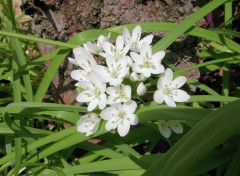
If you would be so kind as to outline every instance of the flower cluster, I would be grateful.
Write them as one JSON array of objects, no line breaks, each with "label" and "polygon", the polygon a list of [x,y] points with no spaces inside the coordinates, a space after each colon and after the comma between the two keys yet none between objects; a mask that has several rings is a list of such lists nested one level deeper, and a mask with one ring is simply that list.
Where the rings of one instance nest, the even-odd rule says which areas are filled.
[{"label": "flower cluster", "polygon": [[[186,77],[180,76],[173,80],[173,72],[170,68],[165,69],[161,62],[166,53],[163,50],[153,54],[151,45],[153,37],[153,35],[149,35],[141,39],[141,28],[138,24],[130,34],[128,29],[124,28],[123,33],[117,37],[115,43],[110,42],[110,34],[107,36],[100,35],[96,43],[88,42],[81,47],[73,49],[74,58],[69,58],[70,62],[80,68],[71,72],[71,77],[77,81],[76,86],[81,88],[82,91],[79,94],[76,99],[79,102],[88,104],[87,109],[90,113],[81,117],[77,124],[77,129],[79,132],[86,133],[87,136],[96,132],[102,119],[107,121],[105,128],[109,131],[110,130],[116,129],[120,136],[125,136],[129,131],[131,125],[136,125],[138,122],[138,117],[134,114],[137,108],[136,99],[142,96],[146,93],[147,87],[144,83],[147,79],[153,75],[157,75],[162,74],[157,84],[158,90],[155,92],[153,97],[155,102],[160,104],[164,102],[171,107],[175,107],[177,102],[184,102],[189,99],[189,95],[184,91],[179,89],[186,81]],[[98,64],[94,58],[94,55],[98,57],[103,57],[106,64],[102,65]],[[92,112],[94,109],[100,109],[100,119],[97,114]]]}]

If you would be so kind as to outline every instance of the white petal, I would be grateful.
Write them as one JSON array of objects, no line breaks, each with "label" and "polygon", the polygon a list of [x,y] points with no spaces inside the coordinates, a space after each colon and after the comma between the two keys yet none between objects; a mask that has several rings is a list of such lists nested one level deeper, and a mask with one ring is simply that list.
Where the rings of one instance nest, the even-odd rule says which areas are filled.
[{"label": "white petal", "polygon": [[169,120],[168,123],[170,128],[177,134],[183,133],[183,127],[180,122],[173,120]]},{"label": "white petal", "polygon": [[86,90],[82,92],[76,97],[76,100],[79,102],[88,102],[92,101],[93,97],[92,92],[88,90]]},{"label": "white petal", "polygon": [[155,64],[155,68],[153,70],[152,68],[150,69],[152,74],[159,74],[164,72],[164,66],[158,63],[159,64]]},{"label": "white petal", "polygon": [[127,135],[130,129],[130,125],[129,121],[125,120],[122,121],[124,122],[119,123],[117,129],[118,132],[121,137],[123,137]]},{"label": "white petal", "polygon": [[176,107],[176,103],[172,100],[174,99],[171,99],[168,95],[164,95],[164,99],[166,104],[170,107]]},{"label": "white petal", "polygon": [[130,68],[132,66],[133,62],[132,58],[128,56],[124,56],[127,57],[127,64]]},{"label": "white petal", "polygon": [[100,89],[101,93],[105,92],[106,88],[106,83],[102,82],[96,75],[92,75],[91,78],[91,80],[94,86],[94,90],[96,88]]},{"label": "white petal", "polygon": [[130,75],[130,80],[133,81],[138,81],[138,74],[136,72],[132,72]]},{"label": "white petal", "polygon": [[79,124],[77,127],[77,131],[82,133],[86,133],[87,131],[87,127],[86,129],[85,124]]},{"label": "white petal", "polygon": [[165,52],[164,51],[160,51],[158,52],[153,55],[151,61],[152,59],[152,62],[156,63],[161,62],[161,61],[165,55]]},{"label": "white petal", "polygon": [[158,123],[158,127],[160,132],[165,138],[169,138],[171,134],[171,129],[167,126],[166,126],[162,123]]},{"label": "white petal", "polygon": [[163,75],[162,80],[163,84],[170,84],[172,82],[173,78],[173,71],[169,68],[167,68],[164,73],[164,77]]},{"label": "white petal", "polygon": [[106,94],[112,95],[116,95],[117,92],[117,88],[115,87],[107,87],[106,92],[108,93]]},{"label": "white petal", "polygon": [[141,35],[141,26],[138,25],[133,29],[132,34],[132,41],[135,42],[139,42]]},{"label": "white petal", "polygon": [[73,64],[77,66],[79,66],[75,59],[71,58],[68,57],[68,60]]},{"label": "white petal", "polygon": [[137,89],[137,94],[140,96],[144,95],[146,92],[146,87],[143,83],[142,81],[138,86]]},{"label": "white petal", "polygon": [[115,68],[116,64],[116,62],[114,58],[112,57],[114,56],[108,55],[106,58],[106,63],[109,69],[110,68]]},{"label": "white petal", "polygon": [[88,58],[82,57],[76,57],[76,60],[78,64],[83,70],[87,71],[91,71],[92,70],[92,66],[91,65],[87,59]]},{"label": "white petal", "polygon": [[116,129],[119,124],[119,118],[113,117],[115,118],[112,118],[107,122],[105,126],[106,130],[111,131],[109,130]]},{"label": "white petal", "polygon": [[86,44],[83,44],[84,48],[88,50],[90,52],[94,54],[98,54],[97,53],[102,51],[102,48],[97,46],[97,45],[91,42],[87,42]]},{"label": "white petal", "polygon": [[109,54],[113,56],[114,54],[112,49],[116,49],[115,48],[111,43],[107,42],[103,42],[103,45],[102,46],[104,51],[108,54]]},{"label": "white petal", "polygon": [[115,109],[117,108],[109,107],[107,108],[102,111],[101,110],[100,117],[105,120],[110,120],[112,118],[116,117],[118,113],[119,112]]},{"label": "white petal", "polygon": [[130,33],[128,29],[126,28],[123,29],[123,34],[122,35],[125,41],[125,42],[129,42],[131,39]]},{"label": "white petal", "polygon": [[105,128],[108,132],[109,131],[113,129],[114,129],[113,126],[112,122],[110,120],[106,123]]},{"label": "white petal", "polygon": [[99,102],[98,105],[100,110],[104,109],[106,106],[106,94],[101,94],[99,98]]},{"label": "white petal", "polygon": [[111,76],[109,72],[107,67],[101,65],[97,65],[94,69],[94,72],[99,78],[102,82],[109,82],[111,78]]},{"label": "white petal", "polygon": [[125,86],[124,87],[124,92],[128,99],[131,99],[131,86],[127,85]]},{"label": "white petal", "polygon": [[[141,44],[146,43],[149,45],[152,43],[152,38],[153,40],[154,35],[148,35],[142,39],[141,40],[140,42]],[[141,47],[141,46],[140,45],[140,47]]]},{"label": "white petal", "polygon": [[172,83],[171,87],[174,88],[178,88],[182,87],[185,83],[186,82],[186,78],[184,76],[180,76],[176,78],[172,81]]},{"label": "white petal", "polygon": [[123,68],[127,66],[128,64],[128,60],[129,56],[124,56],[117,61],[117,65],[121,65],[122,68],[123,66]]},{"label": "white petal", "polygon": [[129,119],[131,125],[137,125],[138,123],[138,119],[136,115],[134,114],[128,114],[127,116]]},{"label": "white petal", "polygon": [[146,43],[143,43],[140,50],[140,55],[143,57],[145,57],[147,54],[150,58],[152,55],[152,50],[151,46]]},{"label": "white petal", "polygon": [[123,103],[123,111],[127,113],[128,114],[133,114],[135,111],[137,107],[137,103],[135,101],[131,100],[130,101]]},{"label": "white petal", "polygon": [[81,55],[82,51],[82,47],[77,47],[73,49],[73,54],[76,55]]},{"label": "white petal", "polygon": [[137,73],[141,73],[141,75],[143,71],[142,70],[137,63],[133,63],[132,66],[133,71]]},{"label": "white petal", "polygon": [[114,78],[108,83],[113,86],[117,86],[121,84],[123,80],[124,79],[116,79]]},{"label": "white petal", "polygon": [[130,55],[132,59],[135,63],[142,63],[143,59],[142,56],[141,57],[138,53],[132,52],[131,51]]},{"label": "white petal", "polygon": [[162,104],[164,100],[164,95],[161,91],[157,90],[156,92],[155,90],[154,97],[154,101],[159,104]]},{"label": "white petal", "polygon": [[91,101],[90,102],[87,109],[89,111],[93,111],[91,110],[95,109],[98,104],[99,100],[96,98],[95,98]]},{"label": "white petal", "polygon": [[88,81],[89,80],[88,76],[88,72],[87,72],[84,70],[74,70],[71,72],[71,76],[74,80],[81,81]]},{"label": "white petal", "polygon": [[142,70],[141,68],[141,72],[145,78],[147,78],[151,76],[151,70],[147,68],[143,68]]},{"label": "white petal", "polygon": [[176,91],[175,89],[173,96],[173,100],[176,102],[185,102],[189,100],[190,98],[190,97],[185,91],[178,89]]},{"label": "white petal", "polygon": [[124,45],[124,41],[122,36],[120,35],[119,35],[116,40],[116,44],[115,44],[117,51],[121,51],[119,50],[123,49]]},{"label": "white petal", "polygon": [[80,87],[84,89],[88,89],[93,88],[92,85],[93,84],[88,81],[80,81],[82,82],[77,82],[75,85],[75,86]]}]

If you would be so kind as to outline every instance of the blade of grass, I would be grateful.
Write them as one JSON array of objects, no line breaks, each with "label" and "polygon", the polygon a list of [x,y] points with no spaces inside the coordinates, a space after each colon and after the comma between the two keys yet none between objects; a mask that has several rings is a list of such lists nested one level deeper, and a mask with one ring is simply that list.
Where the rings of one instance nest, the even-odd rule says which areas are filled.
[{"label": "blade of grass", "polygon": [[[68,128],[64,130],[57,132],[45,137],[38,140],[28,145],[26,146],[28,147],[23,147],[21,153],[22,151],[22,155],[33,150],[50,143],[53,142],[60,140],[76,132],[76,127],[74,126],[69,128]],[[1,165],[10,161],[15,158],[15,152],[13,152],[1,158],[0,159],[0,165]]]},{"label": "blade of grass", "polygon": [[185,20],[180,23],[179,28],[176,28],[172,30],[164,37],[158,42],[154,45],[153,50],[154,52],[164,50],[170,45],[180,36],[183,34],[189,29],[197,22],[209,13],[221,5],[228,1],[229,0],[213,0],[188,17]]},{"label": "blade of grass", "polygon": [[[229,95],[229,89],[230,73],[230,64],[227,62],[226,61],[223,65],[223,69],[222,84],[222,95],[227,96]],[[224,4],[224,21],[227,22],[230,18],[231,20],[232,14],[232,2],[228,2]],[[225,27],[226,29],[230,29],[232,28],[232,24],[230,23],[226,26]]]},{"label": "blade of grass", "polygon": [[224,176],[238,176],[240,173],[239,165],[240,161],[240,145],[235,153],[234,157],[233,157],[231,162],[230,163],[226,172]]},{"label": "blade of grass", "polygon": [[[239,133],[240,131],[239,127],[240,119],[238,115],[240,112],[240,100],[236,100],[224,106],[217,111],[207,116],[195,126],[192,129],[192,130],[183,137],[167,152],[165,156],[157,160],[148,170],[144,175],[149,175],[156,174],[165,176],[176,175],[180,176],[185,175],[190,168],[198,161],[210,151],[215,147],[220,144],[233,135]],[[201,139],[201,141],[198,140]]]}]

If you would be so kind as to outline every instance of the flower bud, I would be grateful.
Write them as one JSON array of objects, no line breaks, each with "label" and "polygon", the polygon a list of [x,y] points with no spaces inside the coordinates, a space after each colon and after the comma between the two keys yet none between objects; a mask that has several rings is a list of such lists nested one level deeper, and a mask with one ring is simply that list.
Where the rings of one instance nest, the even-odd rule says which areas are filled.
[{"label": "flower bud", "polygon": [[142,81],[138,86],[137,89],[137,94],[140,96],[144,95],[146,92],[146,87],[143,83]]}]

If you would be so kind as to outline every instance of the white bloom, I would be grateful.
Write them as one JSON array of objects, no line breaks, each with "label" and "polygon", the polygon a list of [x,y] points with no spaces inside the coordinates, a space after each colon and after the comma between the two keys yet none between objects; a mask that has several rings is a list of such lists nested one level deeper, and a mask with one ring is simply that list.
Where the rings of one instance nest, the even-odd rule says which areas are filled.
[{"label": "white bloom", "polygon": [[84,135],[88,136],[93,134],[98,130],[100,122],[100,118],[98,118],[97,114],[93,113],[89,114],[87,114],[82,116],[78,121],[76,125],[77,125],[77,131],[81,132],[82,133],[87,133]]},{"label": "white bloom", "polygon": [[183,128],[180,122],[179,122],[175,120],[159,120],[158,123],[158,127],[160,132],[165,138],[169,138],[171,134],[171,130],[177,134],[183,133]]},{"label": "white bloom", "polygon": [[146,77],[147,78],[151,76],[151,74],[159,74],[163,72],[164,72],[164,68],[162,64],[161,65],[161,61],[165,55],[165,52],[163,51],[158,52],[153,55],[152,54],[152,50],[151,46],[147,45],[142,45],[140,53],[140,56],[138,53],[132,52],[130,53],[132,60],[133,58],[134,63],[132,64],[132,68],[134,72],[143,74],[145,78]]},{"label": "white bloom", "polygon": [[129,43],[131,47],[130,50],[137,52],[139,52],[141,48],[142,44],[146,43],[146,44],[150,45],[152,43],[153,35],[149,35],[145,37],[141,40],[140,41],[141,35],[141,28],[138,24],[133,30],[131,35],[128,29],[126,28],[123,29],[123,36],[125,43]]},{"label": "white bloom", "polygon": [[142,75],[144,74],[139,74],[135,72],[132,72],[130,75],[130,80],[133,81],[144,81],[145,79],[146,78]]},{"label": "white bloom", "polygon": [[103,82],[98,79],[97,77],[93,76],[91,80],[92,81],[84,81],[76,83],[75,85],[84,89],[86,89],[78,95],[76,99],[79,102],[89,102],[89,104],[87,110],[90,111],[91,111],[97,107],[98,105],[99,109],[101,109],[105,108],[106,104],[106,93],[105,95],[106,87],[106,83]]},{"label": "white bloom", "polygon": [[157,86],[158,90],[154,92],[154,101],[157,103],[161,104],[165,101],[168,106],[172,107],[176,107],[176,103],[174,102],[185,102],[189,100],[190,96],[184,91],[179,89],[181,87],[185,84],[186,80],[187,79],[183,76],[180,76],[176,78],[173,80],[173,71],[169,68],[167,68],[163,75],[158,81]]},{"label": "white bloom", "polygon": [[110,85],[115,86],[116,86],[122,83],[124,77],[129,73],[129,69],[127,61],[127,57],[123,56],[123,57],[116,61],[112,56],[108,55],[106,58],[106,61],[107,67],[103,66],[98,66],[96,69],[96,70],[101,77],[101,79],[105,82],[109,82]]},{"label": "white bloom", "polygon": [[83,44],[84,48],[88,50],[90,52],[94,54],[98,54],[98,53],[103,51],[102,45],[104,42],[108,42],[110,37],[110,32],[109,35],[106,37],[102,35],[99,36],[97,41],[96,43],[90,42],[85,43],[87,44]]},{"label": "white bloom", "polygon": [[121,84],[120,85],[113,87],[108,87],[106,90],[106,91],[109,95],[107,100],[107,104],[113,104],[122,102],[126,102],[130,100],[131,98],[131,87],[129,85],[125,85]]},{"label": "white bloom", "polygon": [[106,55],[110,55],[116,60],[117,60],[121,58],[126,55],[129,50],[130,46],[131,45],[125,45],[124,42],[123,37],[120,35],[119,35],[116,40],[115,46],[109,42],[103,42],[103,45],[102,45],[104,52],[98,53],[102,56],[106,58],[108,56]]},{"label": "white bloom", "polygon": [[69,58],[68,58],[70,62],[77,66],[81,67],[81,69],[74,70],[71,72],[71,76],[74,80],[81,81],[89,81],[92,75],[95,74],[93,69],[97,66],[97,64],[91,53],[90,53],[85,49],[81,47],[76,47],[78,48],[73,49],[73,51],[75,59]]},{"label": "white bloom", "polygon": [[120,103],[119,103],[112,105],[101,112],[100,115],[101,118],[108,121],[106,124],[105,128],[109,131],[113,129],[117,129],[118,132],[121,137],[126,136],[130,129],[130,125],[135,125],[138,123],[138,119],[136,115],[134,113],[137,107],[137,103],[131,100],[122,104]]},{"label": "white bloom", "polygon": [[137,94],[140,96],[144,95],[146,92],[146,87],[143,83],[142,81],[138,86],[137,89]]}]

